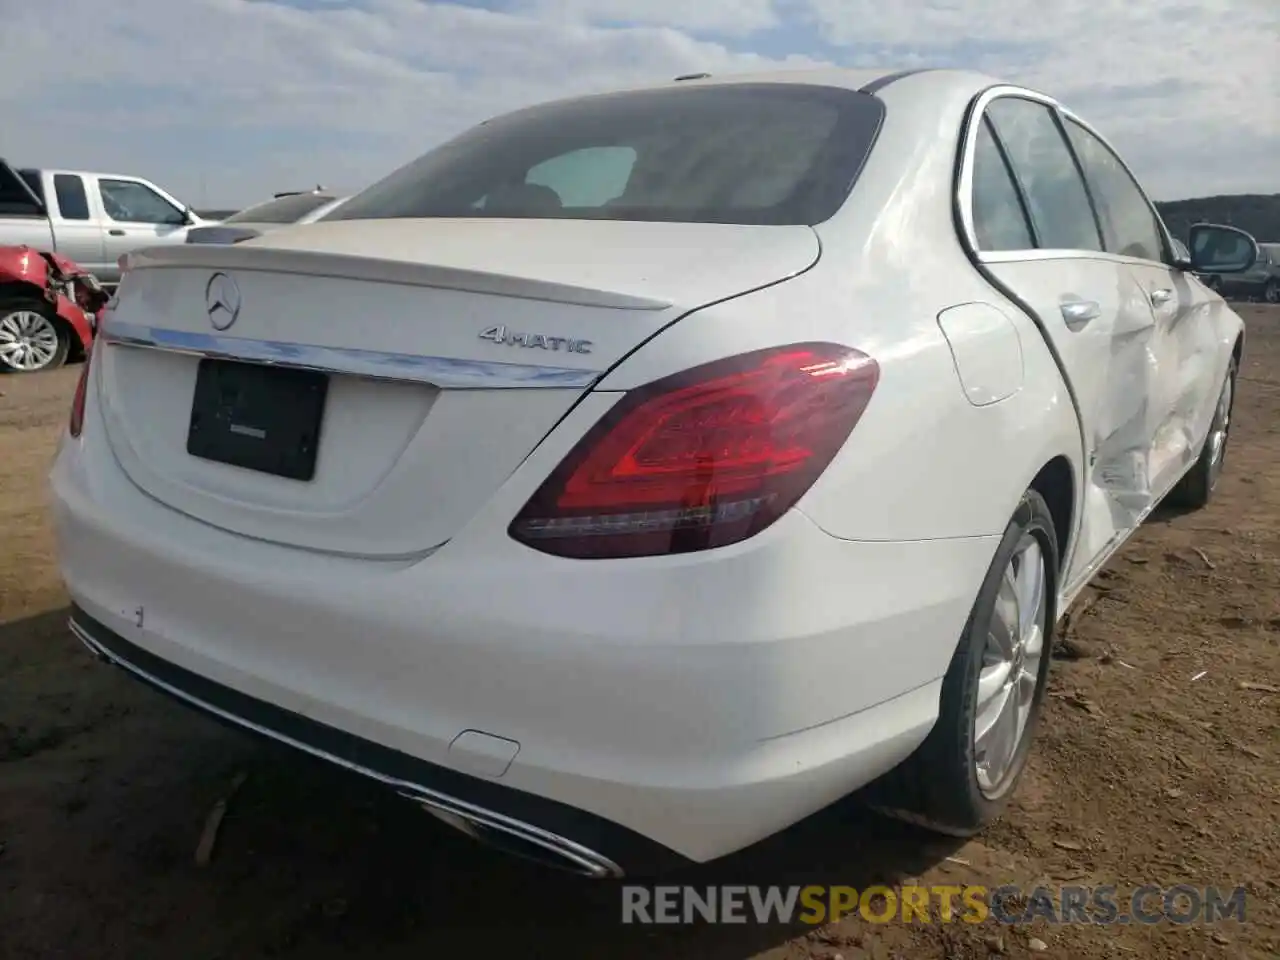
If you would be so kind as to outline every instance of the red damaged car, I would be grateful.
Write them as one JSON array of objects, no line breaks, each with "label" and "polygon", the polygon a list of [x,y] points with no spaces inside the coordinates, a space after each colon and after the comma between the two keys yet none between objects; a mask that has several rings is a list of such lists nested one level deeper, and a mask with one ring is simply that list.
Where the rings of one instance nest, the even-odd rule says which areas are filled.
[{"label": "red damaged car", "polygon": [[110,297],[96,278],[74,262],[56,253],[47,253],[23,246],[0,246],[0,372],[28,373],[57,368],[69,359],[74,360],[87,356],[103,309]]}]

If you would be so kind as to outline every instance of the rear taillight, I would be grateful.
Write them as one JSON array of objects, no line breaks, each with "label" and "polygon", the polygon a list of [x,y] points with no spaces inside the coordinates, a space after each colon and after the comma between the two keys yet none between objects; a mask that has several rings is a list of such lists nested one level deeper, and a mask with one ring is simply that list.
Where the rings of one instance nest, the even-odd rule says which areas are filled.
[{"label": "rear taillight", "polygon": [[80,375],[74,393],[68,425],[69,431],[72,437],[79,438],[82,433],[88,384],[93,350],[91,349],[86,352]]},{"label": "rear taillight", "polygon": [[510,534],[519,541],[546,553],[575,558],[621,558],[689,552],[736,543],[765,529],[800,499],[840,450],[868,404],[880,376],[877,362],[859,351],[828,343],[805,343],[753,352],[694,368],[630,391],[588,432],[528,502],[510,526]]}]

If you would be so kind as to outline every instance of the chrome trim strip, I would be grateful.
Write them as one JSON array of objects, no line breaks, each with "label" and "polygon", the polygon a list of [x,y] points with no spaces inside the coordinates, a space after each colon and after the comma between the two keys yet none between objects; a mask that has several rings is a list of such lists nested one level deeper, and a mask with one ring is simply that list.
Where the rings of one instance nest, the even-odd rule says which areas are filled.
[{"label": "chrome trim strip", "polygon": [[[1059,109],[1059,103],[1052,98],[1014,85],[1003,84],[988,88],[977,97],[971,109],[972,122],[961,145],[961,164],[957,187],[957,200],[963,234],[971,250],[979,250],[972,209],[972,196],[974,155],[975,145],[987,106],[994,100],[1004,97],[1013,97],[1031,100],[1054,109]],[[1038,251],[1018,251],[1019,254]]]},{"label": "chrome trim strip", "polygon": [[621,868],[607,857],[561,836],[492,811],[487,810],[413,783],[388,776],[349,761],[228,712],[167,683],[103,647],[89,632],[70,617],[67,624],[74,635],[97,657],[122,668],[148,683],[191,705],[241,727],[389,786],[405,797],[421,804],[539,846],[579,867],[581,872],[596,878],[617,878],[623,875]]},{"label": "chrome trim strip", "polygon": [[349,348],[340,348],[188,332],[119,321],[109,316],[102,325],[101,339],[119,346],[155,349],[163,351],[303,369],[366,378],[431,384],[441,389],[498,389],[587,388],[600,378],[600,371],[408,354]]},{"label": "chrome trim strip", "polygon": [[987,89],[976,98],[971,109],[973,120],[960,147],[961,160],[956,199],[964,238],[982,263],[1006,263],[1037,260],[1074,259],[1104,260],[1123,264],[1148,265],[1155,263],[1168,267],[1167,263],[1122,255],[1106,251],[1060,250],[1037,248],[1020,251],[981,252],[977,239],[972,207],[974,154],[976,141],[985,111],[992,101],[1006,97],[1025,99],[1047,106],[1064,118],[1075,122],[1096,138],[1108,149],[1137,186],[1160,228],[1167,252],[1172,250],[1171,234],[1155,206],[1123,159],[1105,137],[1086,121],[1052,97],[1014,85],[1002,84]]},{"label": "chrome trim strip", "polygon": [[1151,266],[1156,262],[1103,251],[1087,251],[1067,249],[1034,248],[1025,250],[976,252],[976,257],[981,263],[990,264],[1054,260],[1087,260],[1113,262],[1120,264]]}]

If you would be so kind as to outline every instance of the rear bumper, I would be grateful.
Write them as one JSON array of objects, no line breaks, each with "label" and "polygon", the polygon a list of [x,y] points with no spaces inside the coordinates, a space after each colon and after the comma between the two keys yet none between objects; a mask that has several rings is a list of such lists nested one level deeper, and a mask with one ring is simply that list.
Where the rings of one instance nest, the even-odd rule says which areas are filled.
[{"label": "rear bumper", "polygon": [[[596,868],[617,864],[628,873],[717,858],[765,838],[870,782],[912,753],[936,720],[941,681],[996,543],[989,537],[898,543],[855,543],[832,538],[795,510],[757,538],[707,554],[620,563],[558,560],[517,545],[505,535],[512,505],[498,498],[455,540],[418,562],[376,562],[296,550],[219,530],[160,504],[132,484],[106,446],[101,416],[90,402],[82,439],[65,438],[50,476],[60,569],[76,608],[77,632],[91,647],[195,707],[376,778],[448,815],[509,819],[522,842],[550,833],[559,851],[583,848]],[[496,744],[511,747],[505,757],[484,752]]]},{"label": "rear bumper", "polygon": [[480,839],[543,859],[582,874],[598,878],[622,876],[621,861],[633,872],[661,872],[689,864],[690,860],[617,824],[547,799],[491,783],[432,764],[241,693],[161,659],[119,636],[74,605],[68,622],[73,634],[96,656],[121,668],[158,690],[225,723],[295,748],[382,783],[433,812],[478,829]]}]

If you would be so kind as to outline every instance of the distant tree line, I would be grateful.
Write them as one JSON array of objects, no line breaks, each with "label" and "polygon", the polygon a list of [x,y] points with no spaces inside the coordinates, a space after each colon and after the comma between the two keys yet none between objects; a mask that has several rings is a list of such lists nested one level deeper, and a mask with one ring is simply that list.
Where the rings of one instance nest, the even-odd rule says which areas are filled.
[{"label": "distant tree line", "polygon": [[1249,232],[1260,242],[1280,242],[1280,194],[1264,195],[1246,194],[1207,197],[1157,203],[1156,205],[1169,228],[1174,235],[1186,242],[1190,226],[1198,222],[1209,222],[1232,225]]}]

